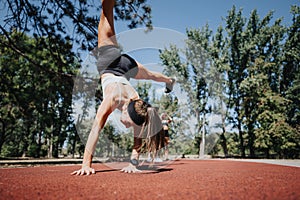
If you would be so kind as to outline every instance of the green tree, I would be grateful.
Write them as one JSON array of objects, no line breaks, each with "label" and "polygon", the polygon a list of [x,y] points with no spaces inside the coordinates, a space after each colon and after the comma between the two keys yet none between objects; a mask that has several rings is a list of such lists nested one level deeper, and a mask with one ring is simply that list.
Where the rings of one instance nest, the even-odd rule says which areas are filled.
[{"label": "green tree", "polygon": [[[299,84],[299,48],[295,46],[299,38],[299,10],[297,6],[292,7],[293,25],[288,29],[282,25],[281,17],[270,24],[274,13],[270,12],[261,20],[256,10],[252,11],[249,19],[243,17],[241,8],[238,12],[234,6],[229,12],[225,20],[226,24],[224,36],[222,27],[219,28],[214,36],[208,30],[207,26],[200,31],[191,30],[186,32],[188,37],[187,50],[178,50],[175,46],[171,46],[169,50],[162,51],[160,56],[163,62],[169,68],[165,68],[167,73],[177,76],[181,87],[187,94],[189,100],[190,112],[196,116],[198,128],[204,126],[205,114],[213,112],[222,116],[222,133],[220,134],[223,151],[227,152],[226,129],[228,122],[237,129],[241,156],[245,158],[247,149],[251,157],[262,151],[267,155],[272,151],[282,156],[291,155],[298,149],[297,129],[299,122],[299,100],[298,96]],[[264,107],[266,112],[262,112],[260,102],[264,99],[275,99],[271,105]],[[211,108],[207,103],[208,98],[220,103]],[[261,146],[266,143],[268,137],[275,148],[268,146],[266,150]],[[272,122],[264,122],[262,116],[267,112]],[[187,62],[181,62],[180,51],[186,54]],[[287,75],[288,70],[295,73],[291,76]],[[288,106],[287,102],[292,103],[292,106]],[[286,131],[278,131],[284,129],[285,126]],[[285,41],[286,32],[288,37]]]},{"label": "green tree", "polygon": [[[11,33],[10,38],[18,42],[18,46],[22,46],[30,56],[28,59],[25,57],[20,57],[18,53],[8,48],[1,48],[1,76],[1,107],[8,108],[14,107],[14,115],[8,114],[13,112],[9,109],[2,109],[3,115],[1,115],[2,129],[2,135],[6,136],[9,130],[7,127],[15,127],[15,130],[11,130],[10,142],[16,143],[18,152],[13,153],[19,156],[24,155],[38,157],[40,156],[43,144],[48,143],[49,150],[54,150],[50,154],[57,157],[68,133],[68,128],[72,122],[68,116],[72,111],[71,106],[73,81],[70,74],[75,74],[76,70],[79,66],[74,58],[74,54],[69,50],[72,48],[70,44],[61,42],[64,48],[61,48],[62,52],[56,52],[58,56],[63,57],[63,63],[57,63],[55,59],[51,59],[51,54],[47,49],[39,50],[33,47],[38,45],[40,41],[37,41],[21,33],[15,31]],[[35,63],[40,63],[45,70],[35,68],[33,63],[29,61],[33,59]],[[1,41],[5,43],[8,38],[2,37]],[[47,38],[41,40],[50,42]]]},{"label": "green tree", "polygon": [[228,43],[226,47],[229,52],[229,64],[230,68],[227,73],[228,75],[228,88],[229,102],[230,108],[234,109],[234,115],[230,119],[231,122],[238,131],[240,142],[240,146],[241,156],[245,158],[244,134],[242,128],[241,105],[241,95],[239,91],[239,85],[245,76],[245,68],[247,67],[246,63],[248,60],[248,55],[243,54],[242,50],[244,50],[244,41],[242,33],[243,33],[243,28],[245,24],[245,19],[242,15],[242,10],[237,11],[234,5],[233,8],[228,12],[228,16],[226,18],[226,30],[228,37]]},{"label": "green tree", "polygon": [[[174,75],[177,77],[181,87],[183,91],[187,94],[188,106],[190,113],[190,115],[195,116],[196,125],[196,129],[195,134],[200,134],[202,129],[201,139],[203,147],[204,147],[205,143],[205,131],[206,115],[209,111],[208,102],[208,74],[209,68],[212,63],[209,54],[211,31],[207,24],[203,29],[199,30],[195,29],[187,30],[187,36],[188,38],[186,42],[187,48],[182,50],[186,57],[186,62],[182,62],[179,55],[179,50],[175,47],[171,45],[170,50],[166,49],[160,53],[160,57],[164,65],[168,66],[165,73]],[[200,150],[199,149],[199,153],[204,154],[204,148]]]},{"label": "green tree", "polygon": [[[280,94],[273,92],[268,82],[267,76],[262,74],[258,74],[257,76],[263,76],[259,79],[261,80],[259,87],[261,88],[259,93],[257,94],[258,98],[258,103],[257,101],[258,108],[257,127],[258,127],[255,131],[256,138],[255,141],[255,146],[262,150],[265,154],[266,158],[270,156],[270,152],[274,152],[278,154],[281,158],[291,158],[298,155],[295,153],[300,140],[299,141],[299,136],[294,128],[287,123],[287,108],[290,102],[289,100],[285,98]],[[259,60],[256,64],[260,69],[264,69],[268,68],[268,65],[264,64]],[[262,70],[257,69],[258,72]]]},{"label": "green tree", "polygon": [[225,47],[227,42],[223,32],[224,32],[223,26],[219,26],[216,33],[212,39],[212,45],[210,54],[212,58],[214,65],[210,69],[210,76],[209,80],[211,81],[210,86],[209,92],[213,100],[212,113],[216,114],[221,116],[221,123],[217,124],[217,128],[221,128],[223,130],[220,134],[220,139],[219,141],[222,147],[225,157],[227,157],[229,153],[228,152],[226,134],[228,122],[228,114],[229,108],[228,101],[226,97],[226,92],[227,84],[226,79],[227,73],[229,69],[228,60],[228,53]]},{"label": "green tree", "polygon": [[[256,108],[257,96],[253,95],[257,93],[255,85],[259,84],[258,77],[253,77],[253,70],[251,70],[251,66],[253,66],[257,58],[261,58],[265,60],[265,62],[276,63],[261,71],[261,72],[267,76],[269,85],[273,91],[279,93],[281,70],[281,63],[280,61],[282,49],[282,42],[284,37],[285,29],[281,24],[281,19],[275,20],[275,24],[269,25],[273,15],[273,12],[269,12],[264,18],[260,19],[256,10],[252,11],[249,19],[242,17],[242,10],[239,10],[237,14],[234,7],[233,7],[226,19],[230,54],[230,69],[228,73],[229,81],[229,94],[232,108],[234,108],[236,116],[232,119],[239,131],[240,143],[243,158],[245,155],[245,147],[247,146],[250,152],[251,157],[255,157],[255,150],[254,146],[255,136],[254,131],[257,116],[255,110]],[[246,90],[243,84],[250,86]]]},{"label": "green tree", "polygon": [[[74,154],[78,136],[73,125],[68,124],[72,121],[70,116],[71,110],[71,93],[73,84],[75,56],[72,52],[77,45],[82,50],[94,48],[97,40],[97,30],[99,19],[100,2],[95,6],[94,0],[72,1],[51,0],[33,1],[22,1],[4,0],[3,4],[6,12],[3,21],[0,25],[0,32],[1,62],[1,113],[0,126],[1,130],[0,149],[5,145],[5,150],[9,149],[5,155],[15,155],[26,154],[28,148],[36,157],[45,149],[50,152],[48,156],[57,155],[69,133],[69,140]],[[129,1],[118,0],[115,7],[115,16],[117,20],[125,20],[129,22],[129,29],[143,24],[151,30],[151,9],[145,0]],[[8,148],[8,143],[15,143],[17,148]],[[31,35],[30,42],[24,42],[27,35]],[[14,63],[10,58],[15,58]],[[11,68],[7,67],[11,63]],[[19,34],[11,34],[14,32]]]},{"label": "green tree", "polygon": [[150,102],[149,95],[149,89],[151,88],[152,84],[149,82],[142,82],[138,81],[136,88],[136,90],[138,93],[141,99],[145,100],[145,101],[150,103],[149,100]]},{"label": "green tree", "polygon": [[[97,40],[97,30],[99,19],[99,11],[101,8],[101,2],[100,0],[95,4],[95,0],[83,0],[79,1],[69,0],[50,0],[32,1],[24,0],[20,1],[8,0],[4,0],[3,3],[6,9],[6,14],[4,20],[5,23],[0,25],[1,34],[7,37],[9,36],[8,32],[12,27],[21,32],[33,34],[34,38],[40,40],[39,38],[45,37],[49,38],[52,44],[57,44],[55,48],[59,48],[59,44],[55,43],[63,38],[67,40],[80,45],[83,50],[87,49],[94,48]],[[115,18],[118,20],[127,20],[129,28],[134,28],[140,25],[144,25],[150,29],[152,28],[151,13],[151,7],[147,5],[146,0],[135,0],[133,1],[117,0],[115,8]],[[16,50],[20,53],[26,54],[26,51],[14,44],[14,41],[7,41],[6,45],[10,48]],[[50,46],[46,47],[44,43],[44,48],[49,48]]]},{"label": "green tree", "polygon": [[292,26],[288,27],[287,34],[287,38],[286,42],[284,46],[284,53],[282,58],[283,62],[283,70],[281,84],[281,93],[291,102],[288,107],[288,122],[292,127],[296,128],[298,134],[300,135],[300,65],[300,49],[299,45],[297,45],[300,41],[300,32],[299,34],[300,26],[300,6],[291,6],[291,12],[293,17],[292,22]]}]

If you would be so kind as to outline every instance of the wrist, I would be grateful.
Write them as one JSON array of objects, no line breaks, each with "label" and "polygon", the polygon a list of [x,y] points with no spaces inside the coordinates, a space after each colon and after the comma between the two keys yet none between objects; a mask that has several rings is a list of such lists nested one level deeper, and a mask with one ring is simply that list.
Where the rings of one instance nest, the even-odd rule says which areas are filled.
[{"label": "wrist", "polygon": [[136,161],[139,157],[139,153],[134,149],[133,149],[130,159],[136,159]]},{"label": "wrist", "polygon": [[84,167],[86,166],[91,167],[92,163],[93,156],[91,155],[89,156],[84,156],[82,164],[83,168]]},{"label": "wrist", "polygon": [[130,159],[130,164],[134,166],[138,166],[139,165],[139,161],[136,159]]},{"label": "wrist", "polygon": [[91,167],[91,161],[87,161],[83,160],[82,165],[82,167]]}]

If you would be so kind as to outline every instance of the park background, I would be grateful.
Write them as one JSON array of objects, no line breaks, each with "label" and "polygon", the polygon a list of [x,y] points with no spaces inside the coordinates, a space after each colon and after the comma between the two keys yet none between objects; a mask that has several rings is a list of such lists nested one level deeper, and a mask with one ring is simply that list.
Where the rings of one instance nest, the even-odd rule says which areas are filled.
[{"label": "park background", "polygon": [[[141,27],[147,31],[155,30],[159,27],[166,28],[185,35],[186,39],[186,48],[180,49],[172,44],[154,52],[145,49],[140,52],[133,52],[135,58],[142,63],[160,63],[164,73],[177,77],[180,90],[185,91],[188,104],[180,105],[175,95],[156,97],[149,83],[141,83],[137,87],[141,97],[151,96],[149,101],[172,115],[175,119],[171,129],[172,154],[193,154],[200,155],[201,144],[204,138],[214,135],[213,140],[205,153],[221,157],[299,158],[300,143],[299,92],[300,87],[299,56],[299,24],[300,17],[299,1],[208,1],[156,1],[117,1],[116,12],[116,29],[118,33]],[[89,131],[89,125],[82,123],[81,134],[77,133],[76,122],[72,116],[75,96],[79,97],[81,92],[74,94],[74,86],[88,52],[95,46],[97,38],[97,27],[101,3],[97,1],[16,1],[7,0],[1,2],[1,53],[0,64],[1,70],[0,109],[0,154],[2,158],[21,157],[49,158],[64,156],[82,156],[86,135]],[[96,152],[99,157],[111,157],[117,154],[112,151],[114,145],[119,148],[117,155],[128,156],[132,145],[132,137],[130,131],[121,133],[108,123],[101,134]],[[216,124],[218,133],[207,128],[209,116],[214,115],[221,116],[221,122]],[[91,100],[96,103],[94,110],[101,101],[101,93],[99,89]],[[187,131],[189,128],[191,119],[195,125],[194,131]],[[92,103],[87,101],[86,107],[91,107]]]}]

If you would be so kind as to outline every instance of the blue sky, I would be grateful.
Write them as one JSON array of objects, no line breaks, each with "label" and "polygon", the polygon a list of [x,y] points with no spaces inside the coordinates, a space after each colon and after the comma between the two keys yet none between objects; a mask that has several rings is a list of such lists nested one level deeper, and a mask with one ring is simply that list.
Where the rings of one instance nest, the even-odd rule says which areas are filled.
[{"label": "blue sky", "polygon": [[[228,12],[234,4],[238,9],[243,7],[243,16],[248,18],[252,10],[257,9],[261,18],[265,16],[270,10],[274,10],[274,20],[280,17],[284,17],[286,24],[291,22],[290,6],[293,5],[300,4],[300,0],[148,0],[148,4],[150,4],[152,8],[153,26],[172,29],[180,32],[185,33],[186,28],[198,28],[203,27],[207,22],[214,31],[220,24],[225,24],[221,17],[226,17]],[[123,31],[128,29],[124,23],[125,22],[117,22],[116,25],[117,32]]]},{"label": "blue sky", "polygon": [[[187,28],[202,28],[207,22],[210,28],[215,32],[215,31],[219,25],[225,25],[224,19],[227,15],[229,10],[235,5],[237,9],[243,8],[243,16],[248,18],[252,10],[257,9],[260,17],[263,18],[269,11],[273,10],[274,12],[273,19],[284,18],[283,24],[290,25],[291,21],[290,6],[296,4],[300,5],[300,0],[148,0],[147,2],[152,8],[152,16],[153,26],[156,27],[163,28],[176,31],[184,35]],[[154,58],[153,62],[158,62],[158,57],[154,57],[148,50],[146,57],[144,50],[139,56],[136,52],[137,57],[136,58],[143,63],[152,63],[145,58]],[[117,35],[130,30],[127,26],[128,22],[121,21],[117,21],[115,26]],[[0,3],[2,12],[4,8],[2,3]],[[135,40],[129,42],[137,43]],[[0,12],[0,16],[5,13]],[[162,40],[165,38],[157,38]]]},{"label": "blue sky", "polygon": [[[261,19],[270,11],[274,11],[273,20],[283,17],[283,25],[291,25],[292,21],[292,16],[290,13],[290,9],[291,5],[300,5],[300,0],[147,0],[148,4],[152,7],[152,18],[153,26],[156,27],[173,30],[185,35],[186,29],[193,28],[202,28],[207,23],[214,33],[219,25],[225,25],[225,21],[223,19],[228,15],[228,11],[235,5],[237,9],[243,8],[243,17],[249,18],[251,11],[256,9]],[[159,58],[148,50],[147,53],[144,51],[136,52],[132,53],[135,58],[143,63],[159,62]],[[127,26],[127,22],[121,21],[117,21],[115,25],[117,34],[119,34],[129,30]],[[139,41],[131,40],[132,43],[136,43]],[[130,52],[131,56],[132,52]]]}]

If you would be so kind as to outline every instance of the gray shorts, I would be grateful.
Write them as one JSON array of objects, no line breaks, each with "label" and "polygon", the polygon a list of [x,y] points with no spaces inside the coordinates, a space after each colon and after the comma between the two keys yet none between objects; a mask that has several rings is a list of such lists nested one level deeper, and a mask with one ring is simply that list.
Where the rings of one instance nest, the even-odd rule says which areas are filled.
[{"label": "gray shorts", "polygon": [[105,46],[101,46],[100,48],[96,47],[93,51],[93,53],[95,57],[97,60],[97,65],[98,69],[104,69],[110,66],[115,60],[121,56],[121,52],[119,48],[117,46],[113,45],[109,45]]},{"label": "gray shorts", "polygon": [[123,76],[127,79],[129,80],[131,78],[135,77],[138,71],[137,63],[136,62],[133,58],[126,54],[121,54],[120,50],[117,46],[113,45],[108,45],[97,48],[93,51],[93,52],[97,60],[97,68],[100,74],[101,75],[105,73],[111,73],[117,76]]}]

